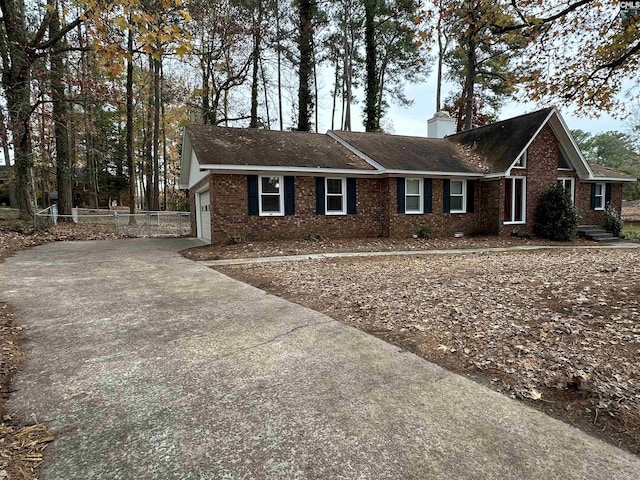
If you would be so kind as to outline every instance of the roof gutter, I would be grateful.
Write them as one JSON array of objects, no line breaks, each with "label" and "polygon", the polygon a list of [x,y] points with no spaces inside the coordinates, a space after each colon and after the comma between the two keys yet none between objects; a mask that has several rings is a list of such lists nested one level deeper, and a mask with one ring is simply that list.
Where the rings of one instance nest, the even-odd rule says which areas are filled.
[{"label": "roof gutter", "polygon": [[422,171],[416,170],[399,170],[389,169],[373,170],[351,169],[338,169],[314,167],[291,167],[243,165],[236,165],[228,164],[226,165],[200,165],[200,171],[215,171],[220,173],[255,172],[294,173],[314,174],[319,176],[328,174],[343,175],[384,176],[424,176],[450,178],[454,177],[469,178],[484,178],[484,173],[466,172]]},{"label": "roof gutter", "polygon": [[381,173],[375,170],[351,169],[343,169],[312,167],[298,167],[276,166],[237,165],[229,164],[218,164],[214,165],[200,164],[200,171],[209,170],[221,172],[267,172],[290,173],[301,173],[323,175],[327,174],[348,175],[361,175],[374,176]]},{"label": "roof gutter", "polygon": [[482,173],[466,172],[454,172],[432,171],[397,170],[391,169],[380,172],[381,174],[401,176],[409,175],[416,176],[441,177],[448,178],[456,177],[469,178],[482,178],[486,175]]}]

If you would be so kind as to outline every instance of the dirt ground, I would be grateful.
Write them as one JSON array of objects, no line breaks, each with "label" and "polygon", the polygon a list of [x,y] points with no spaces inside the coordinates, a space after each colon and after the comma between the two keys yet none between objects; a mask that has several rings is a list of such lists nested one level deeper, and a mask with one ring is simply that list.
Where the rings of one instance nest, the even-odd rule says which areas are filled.
[{"label": "dirt ground", "polygon": [[640,200],[635,200],[637,201],[623,202],[622,208],[621,215],[624,221],[635,222],[640,222]]},{"label": "dirt ground", "polygon": [[636,250],[594,250],[442,255],[423,257],[376,257],[230,266],[216,268],[221,272],[329,315],[529,404],[636,454],[640,454],[640,283],[640,253]]},{"label": "dirt ground", "polygon": [[[26,356],[22,341],[22,334],[25,327],[14,324],[14,313],[10,305],[0,302],[0,478],[27,480],[37,479],[38,466],[42,463],[44,449],[55,438],[45,425],[38,423],[27,425],[14,421],[5,406],[11,392],[11,380],[15,372],[19,370]],[[107,228],[101,226],[66,224],[60,224],[45,231],[33,232],[30,223],[19,219],[16,212],[8,209],[0,209],[0,262],[17,252],[35,246],[54,241],[111,239],[119,238]]]},{"label": "dirt ground", "polygon": [[503,238],[497,237],[472,237],[454,238],[419,239],[408,238],[404,239],[382,238],[352,239],[308,239],[252,242],[224,245],[207,245],[188,249],[181,252],[187,258],[198,261],[211,260],[309,254],[314,253],[398,251],[436,250],[453,249],[507,247],[530,245],[593,245],[593,242],[580,239],[576,239],[572,242],[551,242],[547,240],[512,237]]}]

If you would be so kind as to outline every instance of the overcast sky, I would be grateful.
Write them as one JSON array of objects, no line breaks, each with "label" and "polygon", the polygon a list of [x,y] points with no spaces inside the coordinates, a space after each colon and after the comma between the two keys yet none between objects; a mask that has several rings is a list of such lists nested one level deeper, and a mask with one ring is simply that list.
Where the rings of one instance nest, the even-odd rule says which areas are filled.
[{"label": "overcast sky", "polygon": [[[387,132],[399,135],[426,136],[427,128],[427,120],[433,116],[435,108],[435,76],[431,75],[425,83],[407,86],[405,91],[408,98],[414,101],[411,107],[405,108],[392,105],[383,119],[383,127]],[[616,130],[624,132],[626,127],[623,121],[604,114],[598,119],[574,116],[570,109],[564,108],[559,109],[569,128],[573,130],[578,129],[594,133]],[[538,105],[534,103],[510,102],[500,111],[499,116],[501,120],[537,110],[550,105]],[[320,102],[319,127],[318,131],[323,133],[330,128],[330,100],[326,100],[330,94],[326,85],[321,85],[321,92],[324,92],[325,100]],[[362,123],[362,100],[353,109],[353,130],[364,131]],[[359,91],[358,98],[363,98],[363,93]],[[445,87],[444,98],[449,94]]]}]

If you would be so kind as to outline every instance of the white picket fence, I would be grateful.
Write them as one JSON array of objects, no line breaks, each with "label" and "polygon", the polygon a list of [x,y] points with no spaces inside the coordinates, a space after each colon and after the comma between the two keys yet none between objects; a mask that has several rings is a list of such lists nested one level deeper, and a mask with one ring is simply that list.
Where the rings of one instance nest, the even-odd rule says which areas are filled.
[{"label": "white picket fence", "polygon": [[189,235],[191,231],[190,222],[190,212],[180,211],[144,211],[132,214],[116,210],[72,208],[72,215],[62,215],[58,213],[57,205],[52,205],[34,215],[34,229],[46,228],[57,224],[60,218],[71,218],[73,223],[81,224],[113,226],[115,232],[122,236],[135,237],[172,237]]}]

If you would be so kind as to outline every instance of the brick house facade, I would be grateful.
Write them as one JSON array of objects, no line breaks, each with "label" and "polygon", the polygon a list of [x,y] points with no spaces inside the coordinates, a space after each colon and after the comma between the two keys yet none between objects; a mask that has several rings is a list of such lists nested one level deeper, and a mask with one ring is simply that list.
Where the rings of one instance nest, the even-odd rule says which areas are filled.
[{"label": "brick house facade", "polygon": [[[190,126],[185,129],[181,183],[189,189],[192,234],[215,243],[226,243],[230,237],[239,236],[249,240],[295,239],[315,234],[327,238],[376,237],[409,237],[423,225],[429,225],[436,236],[450,236],[454,233],[504,235],[532,232],[535,210],[541,194],[558,181],[573,191],[574,201],[583,224],[603,224],[605,199],[620,212],[623,182],[636,180],[608,169],[593,170],[577,150],[556,109],[546,109],[492,125],[438,139],[343,132],[331,132],[325,135]],[[508,143],[512,150],[502,148],[499,138]]]}]

